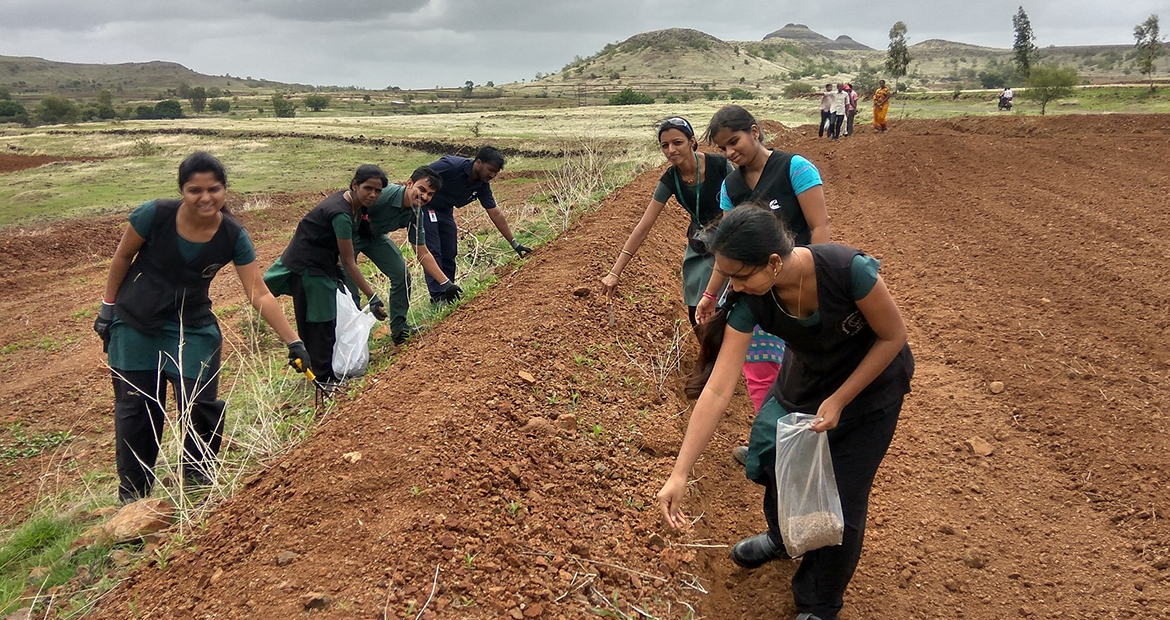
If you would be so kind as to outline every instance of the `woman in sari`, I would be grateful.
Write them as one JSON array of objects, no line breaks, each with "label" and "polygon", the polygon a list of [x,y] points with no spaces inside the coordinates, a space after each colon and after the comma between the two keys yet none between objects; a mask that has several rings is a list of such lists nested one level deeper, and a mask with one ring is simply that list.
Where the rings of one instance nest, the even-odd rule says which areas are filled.
[{"label": "woman in sari", "polygon": [[887,116],[891,91],[887,88],[885,80],[879,81],[879,88],[875,91],[873,101],[873,125],[877,131],[887,131]]}]

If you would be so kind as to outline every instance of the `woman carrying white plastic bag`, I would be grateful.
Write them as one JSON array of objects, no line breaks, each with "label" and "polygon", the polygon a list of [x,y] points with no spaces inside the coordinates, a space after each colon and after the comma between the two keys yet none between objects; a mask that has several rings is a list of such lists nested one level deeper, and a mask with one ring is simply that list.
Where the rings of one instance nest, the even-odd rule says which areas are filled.
[{"label": "woman carrying white plastic bag", "polygon": [[790,412],[816,412],[810,431],[826,434],[844,519],[843,543],[805,551],[791,585],[800,620],[837,620],[844,593],[860,558],[870,489],[878,467],[892,439],[904,395],[909,392],[914,363],[906,342],[906,329],[895,302],[877,272],[879,262],[857,250],[832,243],[794,248],[791,234],[764,204],[746,203],[728,213],[709,236],[708,247],[715,257],[715,271],[728,278],[734,291],[706,324],[701,336],[702,346],[693,381],[706,383],[692,413],[672,474],[658,494],[661,511],[672,528],[688,524],[680,506],[687,493],[687,477],[710,439],[735,390],[754,324],[787,342],[782,370],[752,425],[745,474],[765,488],[763,508],[769,531],[743,539],[732,548],[732,560],[748,569],[786,556],[777,508],[776,453],[777,422]]},{"label": "woman carrying white plastic bag", "polygon": [[332,362],[333,376],[340,380],[364,375],[367,371],[369,360],[369,334],[377,319],[369,310],[369,306],[361,310],[356,307],[352,298],[344,286],[339,286],[336,295],[336,306],[337,310],[335,334]]}]

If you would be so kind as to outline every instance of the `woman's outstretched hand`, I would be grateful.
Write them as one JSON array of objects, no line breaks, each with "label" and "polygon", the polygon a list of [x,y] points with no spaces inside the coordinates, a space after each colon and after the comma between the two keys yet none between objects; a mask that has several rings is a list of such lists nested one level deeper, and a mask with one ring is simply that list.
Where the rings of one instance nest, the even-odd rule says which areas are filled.
[{"label": "woman's outstretched hand", "polygon": [[688,520],[681,508],[681,503],[687,493],[686,479],[671,476],[657,494],[657,498],[664,518],[673,529],[678,529],[688,524]]}]

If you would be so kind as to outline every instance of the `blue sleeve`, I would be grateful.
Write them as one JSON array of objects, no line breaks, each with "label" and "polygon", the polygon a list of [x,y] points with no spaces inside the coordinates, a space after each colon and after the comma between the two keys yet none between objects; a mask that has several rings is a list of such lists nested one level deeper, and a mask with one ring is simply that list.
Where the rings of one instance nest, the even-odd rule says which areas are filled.
[{"label": "blue sleeve", "polygon": [[744,333],[752,333],[757,322],[748,304],[741,301],[732,307],[731,311],[728,317],[728,325],[737,331]]},{"label": "blue sleeve", "polygon": [[720,193],[720,208],[724,211],[731,211],[734,207],[727,192],[726,181],[724,181],[721,186]]},{"label": "blue sleeve", "polygon": [[239,237],[238,237],[234,252],[233,263],[237,266],[250,264],[256,260],[256,256],[254,246],[247,231],[241,228]]},{"label": "blue sleeve", "polygon": [[798,155],[793,155],[790,165],[790,178],[794,192],[797,196],[813,187],[822,185],[822,180],[818,170],[810,161],[803,157]]},{"label": "blue sleeve", "polygon": [[481,205],[485,209],[497,208],[497,204],[491,189],[490,184],[484,184],[483,189],[478,194],[478,199]]},{"label": "blue sleeve", "polygon": [[145,239],[149,238],[153,222],[157,209],[156,201],[152,200],[137,207],[128,217],[129,222],[139,236]]},{"label": "blue sleeve", "polygon": [[878,281],[878,271],[880,267],[880,261],[873,257],[859,253],[853,259],[851,265],[851,287],[854,300],[861,300],[870,293]]}]

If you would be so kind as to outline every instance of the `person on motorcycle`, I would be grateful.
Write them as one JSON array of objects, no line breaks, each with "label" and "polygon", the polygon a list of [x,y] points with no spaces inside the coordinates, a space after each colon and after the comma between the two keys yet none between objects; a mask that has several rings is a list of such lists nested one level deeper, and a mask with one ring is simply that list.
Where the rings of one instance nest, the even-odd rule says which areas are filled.
[{"label": "person on motorcycle", "polygon": [[1010,87],[1005,86],[999,96],[999,109],[1003,109],[1010,110],[1012,105],[1013,93]]}]

